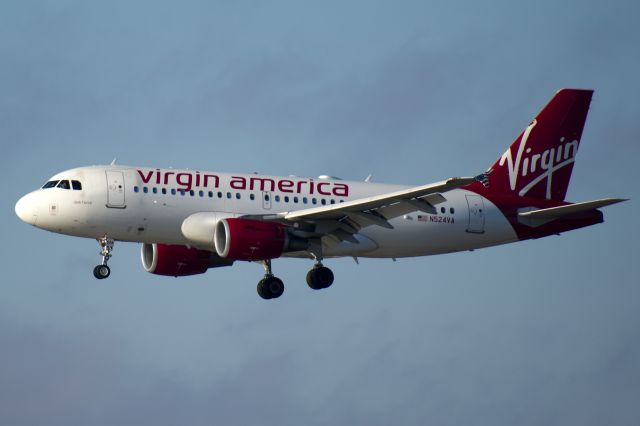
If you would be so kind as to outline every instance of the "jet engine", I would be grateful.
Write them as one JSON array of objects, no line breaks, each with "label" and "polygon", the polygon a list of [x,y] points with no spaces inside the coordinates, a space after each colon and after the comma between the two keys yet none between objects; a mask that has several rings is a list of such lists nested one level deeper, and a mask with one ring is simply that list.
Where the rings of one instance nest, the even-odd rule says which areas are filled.
[{"label": "jet engine", "polygon": [[236,218],[226,218],[218,221],[215,226],[214,244],[217,253],[221,258],[237,260],[263,260],[277,258],[286,252],[306,250],[308,246],[308,241],[289,234],[286,226],[278,223]]},{"label": "jet engine", "polygon": [[153,244],[143,243],[141,250],[141,257],[143,266],[146,271],[157,275],[176,276],[185,276],[205,273],[210,268],[214,267],[229,266],[233,264],[233,260],[226,259],[222,259],[213,252],[205,250],[201,250],[179,245]]}]

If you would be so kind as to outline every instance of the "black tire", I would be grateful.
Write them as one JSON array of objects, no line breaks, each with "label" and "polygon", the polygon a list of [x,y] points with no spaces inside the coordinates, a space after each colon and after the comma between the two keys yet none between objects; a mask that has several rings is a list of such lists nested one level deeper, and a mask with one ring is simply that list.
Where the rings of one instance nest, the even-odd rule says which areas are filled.
[{"label": "black tire", "polygon": [[102,265],[102,264],[96,266],[93,271],[94,277],[98,279],[104,279],[110,276],[110,268],[106,265]]},{"label": "black tire", "polygon": [[316,282],[315,275],[315,268],[310,270],[309,270],[306,276],[306,281],[308,285],[311,289],[318,290],[319,290],[323,287],[318,286]]},{"label": "black tire", "polygon": [[279,298],[283,294],[284,290],[284,286],[283,281],[276,277],[272,276],[263,280],[263,287],[266,293],[270,294],[270,298]]},{"label": "black tire", "polygon": [[331,286],[334,280],[334,276],[332,271],[328,268],[323,266],[318,266],[311,269],[307,274],[306,280],[309,287],[315,290],[325,289]]},{"label": "black tire", "polygon": [[324,267],[319,267],[317,273],[318,280],[322,289],[330,287],[333,283],[334,279],[334,275],[330,268]]},{"label": "black tire", "polygon": [[271,296],[264,286],[265,279],[263,279],[258,282],[257,287],[257,292],[260,297],[266,300],[271,299]]}]

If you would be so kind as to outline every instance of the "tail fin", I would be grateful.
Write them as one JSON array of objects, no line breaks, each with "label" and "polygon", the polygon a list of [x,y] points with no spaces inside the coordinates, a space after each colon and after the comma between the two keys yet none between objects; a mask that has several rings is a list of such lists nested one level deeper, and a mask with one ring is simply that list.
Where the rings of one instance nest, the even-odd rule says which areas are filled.
[{"label": "tail fin", "polygon": [[561,201],[565,198],[575,158],[577,153],[593,92],[593,90],[561,89],[542,110],[489,170],[490,191],[529,197]]}]

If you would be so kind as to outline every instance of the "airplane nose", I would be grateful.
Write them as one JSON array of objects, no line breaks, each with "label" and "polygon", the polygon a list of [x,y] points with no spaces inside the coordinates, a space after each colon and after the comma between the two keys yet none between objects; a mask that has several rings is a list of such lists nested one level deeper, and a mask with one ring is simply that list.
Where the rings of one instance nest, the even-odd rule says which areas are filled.
[{"label": "airplane nose", "polygon": [[17,216],[23,221],[31,225],[35,225],[37,218],[37,209],[35,201],[33,198],[32,194],[27,194],[18,200],[15,206],[15,211]]}]

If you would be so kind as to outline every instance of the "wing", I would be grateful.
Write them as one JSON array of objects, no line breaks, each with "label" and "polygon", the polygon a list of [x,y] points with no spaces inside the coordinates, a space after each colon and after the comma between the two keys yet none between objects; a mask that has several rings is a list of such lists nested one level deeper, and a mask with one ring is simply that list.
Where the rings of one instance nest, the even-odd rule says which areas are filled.
[{"label": "wing", "polygon": [[[431,213],[435,211],[434,205],[447,201],[441,193],[475,182],[475,178],[452,178],[447,180],[431,184],[364,198],[332,205],[281,213],[277,216],[290,221],[328,219],[337,219],[347,215],[363,216],[373,215],[381,220],[372,219],[377,224],[381,224],[387,220],[411,211],[420,210]],[[385,227],[392,227],[388,223]]]},{"label": "wing", "polygon": [[336,204],[257,217],[253,217],[265,220],[274,220],[291,224],[301,232],[306,233],[310,236],[332,236],[337,242],[342,240],[358,243],[357,239],[353,236],[362,228],[369,226],[379,226],[394,229],[388,220],[417,210],[435,214],[435,205],[447,201],[443,193],[469,184],[477,180],[477,177],[457,177],[434,183]]}]

